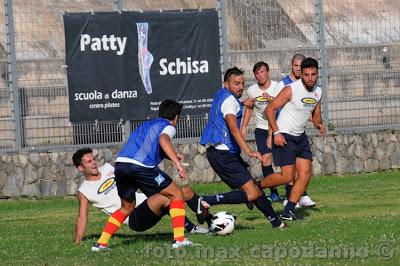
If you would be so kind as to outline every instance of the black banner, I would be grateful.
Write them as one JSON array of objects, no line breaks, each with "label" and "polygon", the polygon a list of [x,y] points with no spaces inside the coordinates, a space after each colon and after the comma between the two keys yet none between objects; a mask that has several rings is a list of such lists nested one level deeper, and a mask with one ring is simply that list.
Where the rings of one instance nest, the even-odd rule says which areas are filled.
[{"label": "black banner", "polygon": [[194,11],[133,12],[75,13],[68,13],[64,15],[67,72],[69,96],[70,122],[128,120],[142,120],[158,116],[158,106],[163,99],[174,99],[184,104],[183,114],[196,114],[207,113],[211,104],[213,94],[221,85],[220,56],[218,22],[218,16],[216,10],[198,10]]}]

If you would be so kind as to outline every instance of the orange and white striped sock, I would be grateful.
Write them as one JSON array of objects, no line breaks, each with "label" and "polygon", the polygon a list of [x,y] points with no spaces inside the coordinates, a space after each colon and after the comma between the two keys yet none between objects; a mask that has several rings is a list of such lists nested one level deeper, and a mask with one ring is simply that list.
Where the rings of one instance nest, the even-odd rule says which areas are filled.
[{"label": "orange and white striped sock", "polygon": [[103,246],[107,246],[109,241],[111,237],[119,228],[127,217],[128,216],[124,214],[120,211],[122,210],[117,210],[111,215],[106,224],[98,241],[96,242]]},{"label": "orange and white striped sock", "polygon": [[185,208],[184,201],[180,200],[170,201],[170,215],[172,222],[173,230],[173,234],[174,240],[179,241],[183,241],[184,239],[184,234],[185,214]]}]

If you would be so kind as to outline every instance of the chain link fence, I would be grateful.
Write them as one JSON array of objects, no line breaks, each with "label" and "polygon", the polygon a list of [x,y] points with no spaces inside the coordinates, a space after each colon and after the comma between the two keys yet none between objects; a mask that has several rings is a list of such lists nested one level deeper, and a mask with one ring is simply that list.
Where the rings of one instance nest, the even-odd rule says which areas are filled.
[{"label": "chain link fence", "polygon": [[[323,115],[331,130],[339,131],[397,129],[400,125],[400,3],[396,0],[324,0],[306,0],[302,1],[280,0],[207,0],[203,1],[185,0],[142,1],[126,0],[95,0],[73,1],[49,0],[3,0],[0,9],[0,19],[4,26],[0,30],[0,151],[27,149],[45,149],[59,148],[75,145],[108,145],[122,142],[141,121],[116,121],[73,124],[69,123],[68,95],[65,66],[64,33],[62,17],[63,12],[84,12],[153,10],[215,8],[219,10],[221,21],[221,48],[224,68],[235,65],[244,68],[248,85],[255,83],[251,68],[258,61],[266,61],[270,66],[271,79],[279,80],[290,71],[290,60],[294,54],[300,53],[320,59],[321,67],[319,83],[324,86]],[[182,117],[178,127],[177,141],[197,141],[208,118],[202,114],[196,117]]]}]

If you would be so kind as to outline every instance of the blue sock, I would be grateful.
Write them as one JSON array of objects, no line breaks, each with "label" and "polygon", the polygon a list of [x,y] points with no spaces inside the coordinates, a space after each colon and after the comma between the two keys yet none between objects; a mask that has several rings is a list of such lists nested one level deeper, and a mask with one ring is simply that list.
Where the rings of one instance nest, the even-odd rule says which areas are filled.
[{"label": "blue sock", "polygon": [[276,187],[274,187],[270,188],[270,190],[271,194],[275,194],[279,195],[278,190]]},{"label": "blue sock", "polygon": [[[268,177],[267,176],[274,173],[274,171],[272,165],[268,165],[270,166],[262,166],[262,172],[264,177]],[[276,187],[272,187],[271,189],[270,187],[270,192],[273,193],[278,194],[278,191]]]},{"label": "blue sock", "polygon": [[272,165],[268,165],[270,166],[262,166],[262,172],[264,177],[266,177],[271,174],[275,172],[274,171]]},{"label": "blue sock", "polygon": [[237,204],[246,203],[247,201],[247,196],[245,192],[240,190],[234,190],[226,193],[213,195],[203,196],[202,199],[210,205],[213,206],[213,205],[226,204]]},{"label": "blue sock", "polygon": [[292,185],[287,185],[289,184],[285,185],[286,195],[286,199],[289,200],[290,195],[292,187]]},{"label": "blue sock", "polygon": [[199,196],[196,194],[194,194],[194,195],[191,199],[186,201],[186,203],[193,212],[196,212],[197,211],[197,207]]},{"label": "blue sock", "polygon": [[271,223],[273,227],[277,227],[281,225],[281,221],[280,220],[274,211],[271,205],[271,204],[264,193],[262,193],[262,195],[257,198],[257,199],[253,201],[255,205],[267,218]]},{"label": "blue sock", "polygon": [[185,222],[184,226],[186,231],[189,232],[195,227],[195,223],[194,225],[193,222],[191,222],[185,215]]},{"label": "blue sock", "polygon": [[287,205],[285,207],[284,211],[290,211],[294,212],[296,203],[294,203],[288,200]]}]

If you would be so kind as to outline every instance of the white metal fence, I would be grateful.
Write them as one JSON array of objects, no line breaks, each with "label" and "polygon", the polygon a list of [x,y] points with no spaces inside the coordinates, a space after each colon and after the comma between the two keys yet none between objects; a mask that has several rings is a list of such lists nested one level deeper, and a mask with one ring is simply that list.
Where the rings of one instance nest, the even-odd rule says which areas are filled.
[{"label": "white metal fence", "polygon": [[[150,10],[216,8],[220,13],[222,63],[224,68],[235,65],[245,70],[248,85],[255,82],[251,69],[256,61],[266,61],[270,66],[270,73],[273,79],[277,80],[290,71],[290,59],[296,53],[302,53],[319,59],[321,66],[319,81],[325,94],[323,101],[323,116],[330,128],[337,131],[380,130],[400,127],[400,16],[400,2],[396,0],[306,0],[302,1],[280,0],[208,0],[204,1],[184,0],[142,1],[128,0],[96,0],[74,1],[50,0],[4,0],[0,10],[0,17],[4,27],[0,27],[0,152],[9,150],[62,148],[72,145],[105,145],[122,142],[141,121],[117,121],[70,124],[68,114],[68,100],[64,56],[64,38],[62,12],[75,12],[125,10]],[[182,117],[178,129],[178,141],[197,141],[208,118],[203,114],[195,117]]]}]

